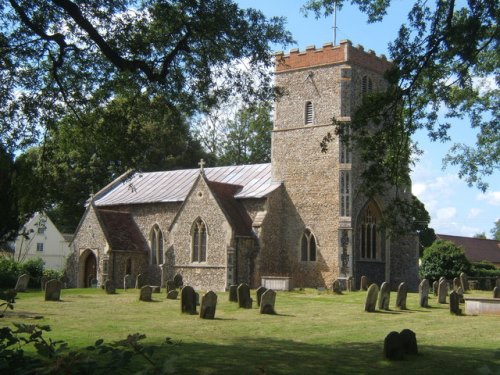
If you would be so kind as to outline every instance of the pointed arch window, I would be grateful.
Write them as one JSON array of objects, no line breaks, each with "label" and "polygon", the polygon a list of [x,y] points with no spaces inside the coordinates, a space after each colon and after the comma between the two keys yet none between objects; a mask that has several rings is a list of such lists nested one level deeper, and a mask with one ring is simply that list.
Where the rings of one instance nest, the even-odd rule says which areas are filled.
[{"label": "pointed arch window", "polygon": [[163,264],[163,235],[161,230],[157,224],[151,229],[150,240],[151,254],[150,259],[150,263],[154,265],[155,264]]},{"label": "pointed arch window", "polygon": [[199,218],[193,223],[192,232],[192,262],[206,262],[207,250],[207,229],[204,221]]},{"label": "pointed arch window", "polygon": [[313,110],[313,105],[311,101],[307,101],[305,105],[305,123],[306,125],[314,123],[313,122],[314,115]]},{"label": "pointed arch window", "polygon": [[377,225],[379,218],[378,212],[376,208],[373,204],[369,204],[365,210],[362,218],[361,229],[361,259],[369,260],[373,260],[379,258],[380,248],[380,238]]},{"label": "pointed arch window", "polygon": [[315,237],[309,229],[306,229],[303,234],[301,240],[301,261],[305,262],[308,261],[312,262],[316,260],[316,254],[317,250],[316,241]]}]

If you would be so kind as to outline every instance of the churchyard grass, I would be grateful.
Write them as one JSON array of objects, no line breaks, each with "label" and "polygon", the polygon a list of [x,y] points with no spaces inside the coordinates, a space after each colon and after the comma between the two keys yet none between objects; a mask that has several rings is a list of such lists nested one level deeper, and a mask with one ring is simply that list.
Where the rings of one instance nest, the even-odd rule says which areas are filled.
[{"label": "churchyard grass", "polygon": [[[180,314],[180,300],[166,300],[163,288],[161,294],[153,294],[153,302],[140,302],[138,290],[117,290],[117,294],[107,296],[102,289],[64,289],[61,294],[61,302],[45,302],[42,292],[29,291],[18,295],[14,309],[0,319],[0,327],[9,326],[16,322],[51,326],[52,331],[44,334],[53,339],[66,341],[71,349],[84,348],[102,337],[107,343],[123,339],[129,334],[139,332],[147,335],[145,344],[158,345],[167,337],[171,337],[179,345],[166,347],[154,355],[159,363],[169,356],[174,370],[182,374],[433,374],[500,374],[500,318],[496,316],[456,316],[449,314],[449,305],[439,305],[436,297],[430,296],[430,308],[418,308],[418,294],[408,293],[407,311],[395,311],[396,292],[391,293],[390,311],[363,312],[366,292],[355,292],[336,295],[328,291],[309,290],[278,293],[276,299],[276,315],[262,315],[258,313],[253,289],[254,305],[252,309],[239,309],[236,303],[228,302],[228,293],[219,293],[215,320],[204,320],[195,315]],[[392,362],[382,359],[383,339],[391,331],[400,331],[406,327],[416,333],[420,355],[407,357],[403,360]],[[490,296],[491,292],[472,291],[465,296]],[[137,368],[142,366],[138,357]]]}]

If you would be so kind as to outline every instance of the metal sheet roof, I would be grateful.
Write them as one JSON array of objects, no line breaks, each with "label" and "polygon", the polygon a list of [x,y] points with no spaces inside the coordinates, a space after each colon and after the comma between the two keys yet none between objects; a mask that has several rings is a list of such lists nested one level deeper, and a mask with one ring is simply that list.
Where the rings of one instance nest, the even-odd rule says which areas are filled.
[{"label": "metal sheet roof", "polygon": [[[179,170],[159,172],[149,172],[145,173],[137,172],[132,174],[127,178],[110,184],[111,188],[98,194],[93,202],[97,206],[167,202],[183,202],[200,172],[199,168],[187,170]],[[211,181],[236,185],[240,185],[242,189],[236,194],[234,198],[262,198],[280,186],[280,183],[271,181],[271,164],[257,164],[250,165],[204,168],[206,178]]]}]

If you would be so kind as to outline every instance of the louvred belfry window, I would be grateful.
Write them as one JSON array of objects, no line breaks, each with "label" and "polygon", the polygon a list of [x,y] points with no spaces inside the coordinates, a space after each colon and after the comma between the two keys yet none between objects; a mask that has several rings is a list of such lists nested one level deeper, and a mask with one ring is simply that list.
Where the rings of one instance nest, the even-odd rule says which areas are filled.
[{"label": "louvred belfry window", "polygon": [[306,125],[314,123],[313,122],[313,106],[312,102],[308,101],[305,106],[305,123]]}]

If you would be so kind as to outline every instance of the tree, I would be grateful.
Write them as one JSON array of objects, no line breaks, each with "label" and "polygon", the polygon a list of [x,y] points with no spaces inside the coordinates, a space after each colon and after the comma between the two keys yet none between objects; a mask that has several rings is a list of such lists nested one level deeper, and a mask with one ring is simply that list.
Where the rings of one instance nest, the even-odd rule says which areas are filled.
[{"label": "tree", "polygon": [[0,250],[6,249],[6,243],[14,238],[20,223],[18,213],[15,196],[15,188],[12,180],[15,173],[13,155],[5,151],[4,147],[0,143],[0,227]]},{"label": "tree", "polygon": [[[350,140],[368,166],[363,175],[367,182],[365,191],[369,195],[383,192],[388,183],[401,190],[409,184],[409,173],[415,157],[422,152],[411,138],[420,129],[426,129],[431,140],[444,141],[449,139],[448,131],[452,125],[451,120],[468,118],[471,127],[478,131],[475,145],[454,144],[444,162],[459,166],[459,175],[470,185],[475,185],[484,191],[489,186],[484,178],[500,169],[500,106],[498,86],[500,82],[499,46],[500,34],[497,24],[499,9],[498,1],[492,0],[480,0],[457,3],[453,0],[436,1],[432,4],[424,0],[416,0],[408,16],[408,22],[402,25],[398,36],[389,46],[393,67],[386,75],[388,86],[386,91],[365,96],[362,104],[351,118],[352,135]],[[367,14],[369,22],[381,21],[389,8],[392,0],[350,0]],[[331,14],[336,6],[340,8],[348,2],[344,0],[308,0],[304,10],[313,12],[318,16]],[[330,134],[325,137],[323,147],[327,146],[335,135]],[[489,88],[480,82],[486,81],[496,82]],[[338,134],[342,134],[342,128],[338,127]]]},{"label": "tree", "polygon": [[487,239],[485,232],[480,232],[482,233],[478,233],[473,236],[473,238],[480,239]]},{"label": "tree", "polygon": [[500,219],[495,222],[495,226],[492,228],[491,233],[494,240],[500,241]]},{"label": "tree", "polygon": [[471,265],[465,256],[464,250],[454,244],[450,241],[446,241],[438,240],[429,247],[425,249],[420,268],[420,277],[432,280],[437,280],[442,276],[451,279],[458,276],[461,272],[470,273],[471,269]]}]

